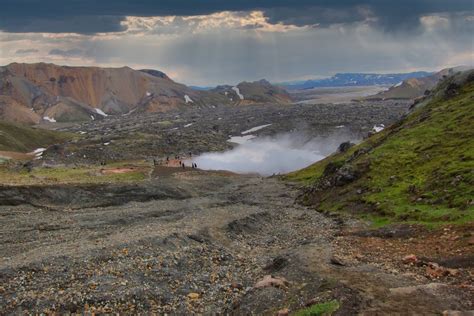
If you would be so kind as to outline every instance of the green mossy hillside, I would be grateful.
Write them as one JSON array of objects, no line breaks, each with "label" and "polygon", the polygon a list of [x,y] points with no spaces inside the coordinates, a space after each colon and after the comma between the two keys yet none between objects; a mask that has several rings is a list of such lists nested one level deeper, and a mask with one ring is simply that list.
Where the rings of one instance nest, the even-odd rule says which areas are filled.
[{"label": "green mossy hillside", "polygon": [[44,147],[73,138],[73,134],[47,130],[38,128],[34,128],[27,126],[1,121],[0,122],[0,151],[9,151],[26,153],[40,147]]},{"label": "green mossy hillside", "polygon": [[351,212],[373,220],[375,224],[385,224],[395,222],[408,222],[435,225],[445,223],[466,223],[474,220],[474,71],[459,74],[443,80],[433,94],[420,103],[400,122],[373,136],[344,153],[337,153],[307,168],[287,175],[285,179],[303,182],[307,188],[301,199],[304,203],[315,206],[322,211]]}]

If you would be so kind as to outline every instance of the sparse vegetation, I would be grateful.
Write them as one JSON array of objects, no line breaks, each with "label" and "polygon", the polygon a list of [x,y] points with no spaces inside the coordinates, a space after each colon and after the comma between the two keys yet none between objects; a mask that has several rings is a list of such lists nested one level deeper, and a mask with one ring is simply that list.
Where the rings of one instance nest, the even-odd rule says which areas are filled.
[{"label": "sparse vegetation", "polygon": [[337,300],[333,300],[327,302],[316,304],[302,310],[298,311],[293,315],[297,316],[323,316],[331,315],[339,309],[340,305],[338,301]]}]

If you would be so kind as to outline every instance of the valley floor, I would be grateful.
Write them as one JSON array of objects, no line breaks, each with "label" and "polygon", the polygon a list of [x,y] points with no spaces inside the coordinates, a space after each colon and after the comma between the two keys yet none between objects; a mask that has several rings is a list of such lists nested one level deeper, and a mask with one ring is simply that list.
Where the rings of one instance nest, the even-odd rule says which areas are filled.
[{"label": "valley floor", "polygon": [[[447,228],[429,231],[418,227],[402,226],[372,230],[363,223],[349,218],[322,214],[294,203],[299,189],[276,178],[237,175],[220,172],[189,171],[166,173],[152,173],[150,179],[127,188],[143,194],[133,202],[121,186],[110,186],[96,190],[92,187],[76,190],[80,200],[95,201],[91,204],[63,200],[65,187],[51,187],[40,203],[0,207],[0,310],[5,314],[52,312],[116,312],[129,313],[148,312],[185,314],[196,313],[274,314],[298,311],[312,305],[329,302],[339,315],[361,314],[372,315],[424,315],[439,314],[447,310],[472,310],[472,288],[473,258],[468,256],[473,242],[468,238],[471,227]],[[430,272],[424,262],[437,262],[451,270],[438,276]],[[414,264],[403,264],[402,258],[413,253],[421,258]],[[29,188],[31,195],[35,195],[34,188]]]}]

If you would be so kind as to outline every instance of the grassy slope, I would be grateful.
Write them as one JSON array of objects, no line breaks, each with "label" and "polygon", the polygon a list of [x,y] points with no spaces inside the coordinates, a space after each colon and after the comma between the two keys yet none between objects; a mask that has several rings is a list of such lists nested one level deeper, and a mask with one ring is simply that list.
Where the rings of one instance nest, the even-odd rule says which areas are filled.
[{"label": "grassy slope", "polygon": [[[437,93],[427,104],[418,108],[399,124],[373,136],[344,154],[336,154],[303,170],[287,175],[288,180],[302,181],[310,187],[318,187],[323,189],[308,191],[304,197],[305,202],[315,205],[322,210],[355,212],[380,224],[395,222],[419,222],[434,225],[442,223],[462,223],[474,220],[474,128],[474,82],[463,83],[455,97],[446,97],[443,92],[454,77],[441,84]],[[331,177],[325,170],[329,164],[338,167],[347,167],[359,173],[359,179],[342,186],[322,187],[321,182]]]},{"label": "grassy slope", "polygon": [[[7,165],[0,165],[0,183],[7,185],[30,185],[69,184],[89,184],[112,183],[136,182],[145,180],[151,168],[149,163],[145,161],[124,161],[106,165],[108,166],[104,167],[97,165],[83,165],[75,167],[65,167],[61,166],[55,167],[39,167],[35,168],[29,172],[25,169],[12,168]],[[133,171],[124,173],[112,173],[102,174],[101,169],[112,169],[115,168],[133,168]]]},{"label": "grassy slope", "polygon": [[0,151],[7,151],[28,152],[40,147],[46,147],[52,144],[64,141],[71,138],[71,134],[29,127],[17,124],[0,121]]}]

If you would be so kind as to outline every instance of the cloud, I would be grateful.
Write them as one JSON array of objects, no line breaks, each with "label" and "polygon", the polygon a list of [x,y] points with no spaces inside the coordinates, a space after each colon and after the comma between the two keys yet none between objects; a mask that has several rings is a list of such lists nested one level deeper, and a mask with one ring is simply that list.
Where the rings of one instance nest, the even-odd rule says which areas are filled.
[{"label": "cloud", "polygon": [[120,16],[89,16],[63,15],[59,14],[55,17],[41,16],[43,15],[24,16],[20,15],[16,16],[2,16],[3,12],[0,12],[0,29],[7,32],[16,33],[26,33],[30,32],[41,33],[68,33],[91,34],[102,32],[117,32],[125,30],[121,23],[125,18]]},{"label": "cloud", "polygon": [[423,16],[445,13],[468,12],[473,12],[473,5],[471,0],[452,0],[448,1],[442,0],[404,0],[392,1],[376,0],[354,1],[347,0],[345,1],[334,1],[330,4],[326,1],[314,1],[312,5],[304,6],[299,6],[277,7],[265,10],[265,14],[269,19],[269,23],[276,23],[291,24],[300,26],[305,25],[312,25],[325,26],[337,24],[348,24],[358,22],[363,22],[371,24],[386,32],[394,32],[413,31],[420,27],[420,21]]},{"label": "cloud", "polygon": [[[253,19],[247,15],[236,14],[232,17],[211,19],[191,18],[174,18],[164,22],[145,21],[148,28],[141,25],[143,21],[139,21],[135,33],[94,35],[42,34],[38,33],[18,34],[0,33],[1,52],[0,65],[12,62],[48,62],[73,65],[95,65],[113,67],[126,65],[137,68],[150,68],[162,70],[179,82],[196,85],[233,84],[243,80],[254,80],[265,78],[275,82],[331,75],[337,72],[389,72],[408,71],[416,69],[433,70],[458,64],[472,64],[472,27],[474,20],[467,15],[456,15],[448,14],[428,16],[422,19],[422,32],[412,36],[388,36],[369,24],[334,25],[325,28],[311,27],[291,28],[283,32],[263,32],[258,29],[243,29],[232,23],[240,18],[249,22]],[[40,50],[36,54],[17,55],[16,50],[32,48]],[[200,23],[198,30],[190,28]],[[167,25],[164,33],[162,22]]]},{"label": "cloud", "polygon": [[40,51],[36,49],[18,49],[15,53],[15,54],[20,55],[24,55],[28,54],[37,53]]},{"label": "cloud", "polygon": [[164,0],[160,1],[142,0],[131,2],[127,0],[96,0],[68,1],[66,6],[65,0],[3,0],[0,15],[0,29],[7,32],[72,32],[86,34],[125,31],[123,24],[127,16],[145,17],[162,16],[180,16],[185,17],[211,14],[224,11],[231,11],[236,12],[261,10],[271,23],[304,26],[318,25],[324,26],[342,23],[349,23],[370,21],[387,31],[412,29],[420,26],[420,17],[437,13],[448,13],[466,11],[473,11],[472,0],[400,0],[396,1],[388,0],[340,0],[336,1],[320,0],[247,0],[233,1],[211,0],[203,1],[179,0]]},{"label": "cloud", "polygon": [[298,28],[297,26],[274,24],[268,23],[267,19],[261,11],[237,12],[224,11],[207,15],[201,15],[186,17],[177,16],[161,17],[128,17],[121,23],[127,30],[126,34],[156,34],[165,35],[188,34],[194,34],[218,30],[244,30],[279,31],[286,31]]},{"label": "cloud", "polygon": [[49,55],[53,55],[65,57],[79,57],[83,55],[84,53],[82,50],[78,49],[71,49],[67,50],[57,49],[53,49],[49,51]]},{"label": "cloud", "polygon": [[336,24],[347,24],[366,21],[373,13],[368,6],[360,5],[346,6],[334,6],[330,7],[320,6],[309,6],[304,8],[298,7],[273,8],[265,10],[264,13],[270,23],[276,24],[281,23],[286,25],[305,26],[314,26],[325,27]]}]

